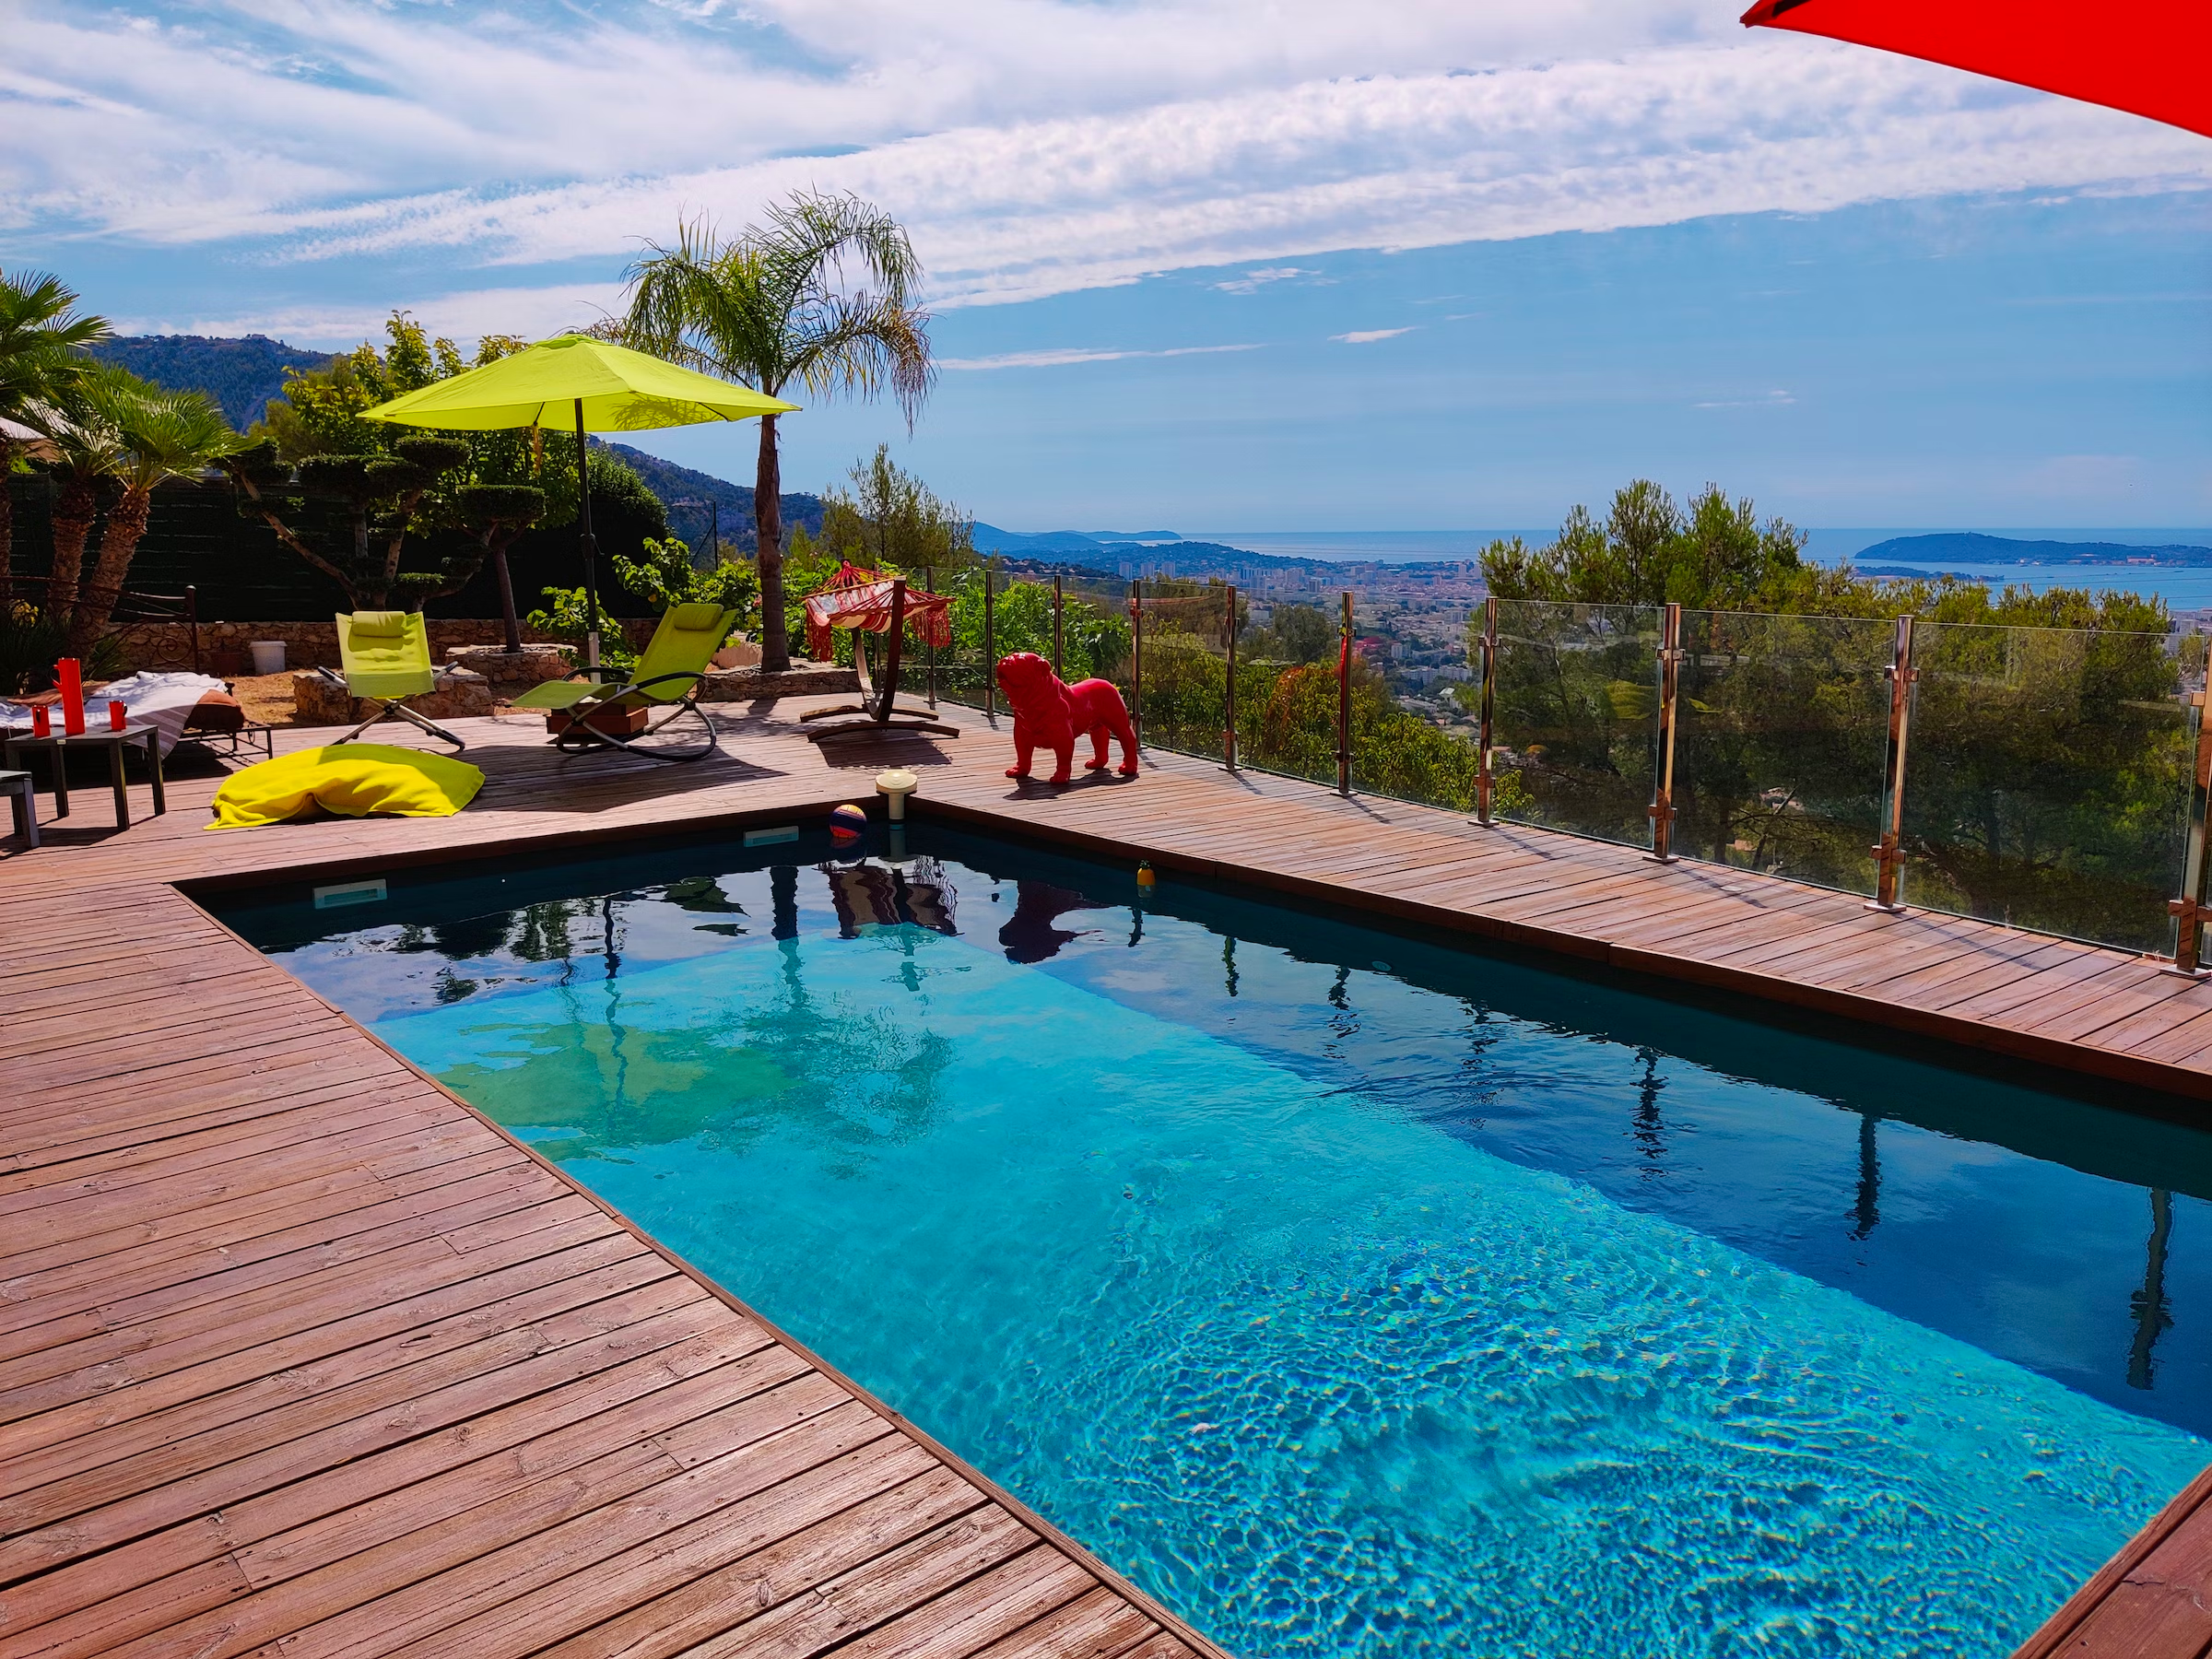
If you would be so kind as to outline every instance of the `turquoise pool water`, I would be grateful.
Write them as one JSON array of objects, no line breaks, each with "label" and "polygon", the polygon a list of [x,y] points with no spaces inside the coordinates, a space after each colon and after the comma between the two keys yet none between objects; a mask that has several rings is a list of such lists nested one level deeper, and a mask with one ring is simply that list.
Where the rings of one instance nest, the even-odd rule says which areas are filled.
[{"label": "turquoise pool water", "polygon": [[315,914],[279,898],[232,919],[380,1034],[1241,1654],[1990,1654],[2014,1644],[2204,1464],[2206,1171],[2203,1136],[1971,1076],[1428,944],[1172,888],[1140,910],[1125,876],[939,835],[921,861],[764,865],[720,848],[394,891],[387,916]]}]

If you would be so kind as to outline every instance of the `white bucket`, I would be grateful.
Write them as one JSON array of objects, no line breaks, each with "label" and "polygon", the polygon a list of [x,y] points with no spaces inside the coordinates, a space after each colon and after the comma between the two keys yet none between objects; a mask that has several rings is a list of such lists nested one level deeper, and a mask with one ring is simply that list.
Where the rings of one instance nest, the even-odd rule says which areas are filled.
[{"label": "white bucket", "polygon": [[253,673],[258,676],[280,674],[286,670],[286,643],[282,641],[257,641],[250,642],[249,649]]}]

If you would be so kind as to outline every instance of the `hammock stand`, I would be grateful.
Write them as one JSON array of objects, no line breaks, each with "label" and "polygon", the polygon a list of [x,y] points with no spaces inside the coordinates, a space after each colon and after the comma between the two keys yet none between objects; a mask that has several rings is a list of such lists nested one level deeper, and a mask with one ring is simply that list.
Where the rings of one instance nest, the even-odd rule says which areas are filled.
[{"label": "hammock stand", "polygon": [[[819,658],[830,654],[830,630],[838,627],[854,630],[855,668],[862,676],[866,700],[815,711],[801,716],[801,723],[837,719],[837,724],[808,728],[804,735],[818,744],[899,733],[957,736],[959,729],[934,719],[935,710],[898,704],[903,632],[910,614],[929,643],[940,647],[950,644],[949,598],[926,592],[910,595],[904,578],[880,579],[872,572],[845,564],[806,604],[810,652]],[[864,636],[870,631],[888,635],[882,673],[875,676],[868,671]]]}]

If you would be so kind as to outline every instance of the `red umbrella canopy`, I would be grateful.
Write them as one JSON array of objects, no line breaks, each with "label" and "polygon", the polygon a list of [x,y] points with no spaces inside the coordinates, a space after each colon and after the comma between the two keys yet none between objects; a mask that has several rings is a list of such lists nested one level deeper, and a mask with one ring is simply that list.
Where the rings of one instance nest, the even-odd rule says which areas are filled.
[{"label": "red umbrella canopy", "polygon": [[2212,136],[2212,10],[2206,0],[2147,0],[2107,9],[2082,0],[1760,0],[1741,19],[1746,26],[1769,26],[1861,43],[2150,117]]}]

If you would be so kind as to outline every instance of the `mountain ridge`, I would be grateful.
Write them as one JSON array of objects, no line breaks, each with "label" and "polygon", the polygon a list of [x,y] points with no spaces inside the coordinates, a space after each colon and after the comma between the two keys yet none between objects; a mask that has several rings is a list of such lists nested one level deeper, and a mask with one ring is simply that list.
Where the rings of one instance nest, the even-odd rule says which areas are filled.
[{"label": "mountain ridge", "polygon": [[254,334],[240,337],[180,335],[114,337],[90,349],[90,355],[172,391],[201,390],[215,398],[231,426],[242,432],[262,418],[267,402],[281,394],[288,370],[313,371],[328,367],[337,355],[294,347],[265,335]]},{"label": "mountain ridge", "polygon": [[1858,566],[1885,561],[1901,561],[1908,564],[1960,562],[1990,564],[2076,565],[2138,564],[2176,567],[2212,567],[2212,547],[2184,544],[2153,546],[2104,542],[2072,542],[2051,539],[2017,539],[1968,532],[1949,532],[1895,537],[1862,549],[1852,561]]},{"label": "mountain ridge", "polygon": [[[261,333],[240,336],[174,335],[114,337],[93,349],[91,354],[172,391],[199,390],[215,398],[230,424],[241,432],[263,418],[267,403],[281,396],[288,371],[325,369],[339,355],[300,347]],[[619,457],[637,473],[667,511],[671,533],[696,548],[704,548],[712,526],[733,549],[749,553],[755,549],[754,489],[652,455],[629,446],[594,439],[593,442]],[[818,535],[822,523],[822,498],[806,491],[781,496],[785,529],[802,526]]]}]

